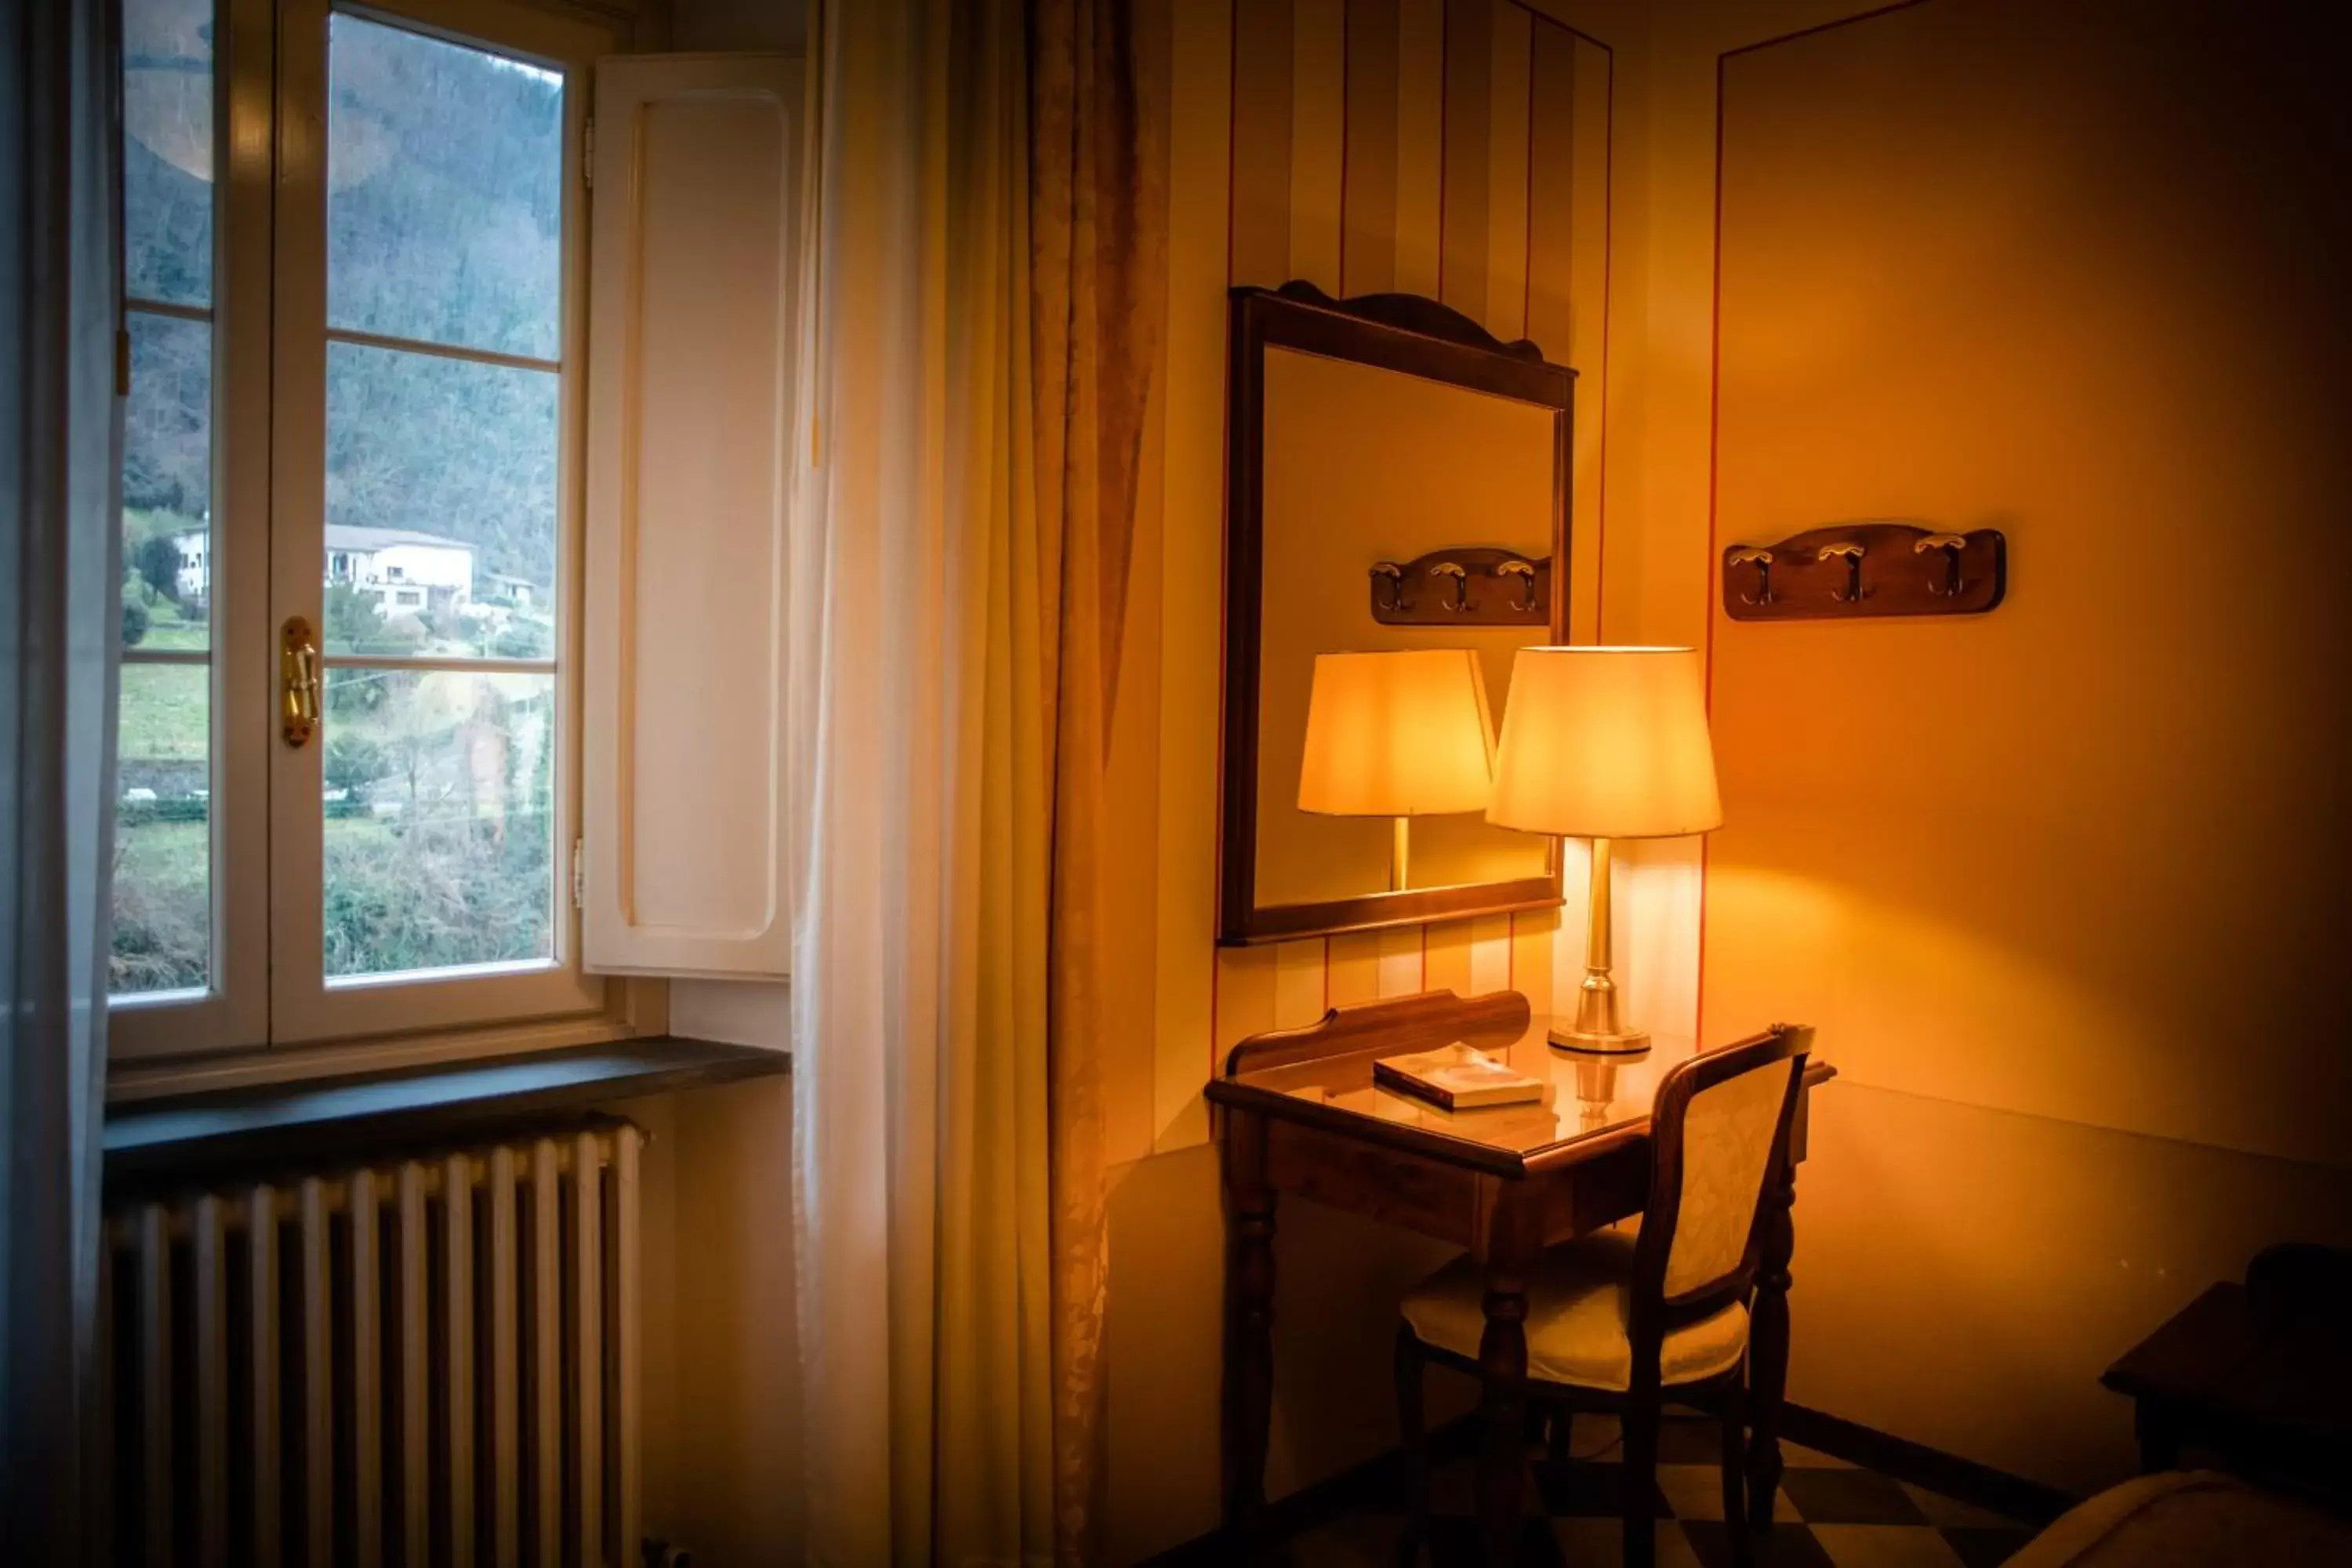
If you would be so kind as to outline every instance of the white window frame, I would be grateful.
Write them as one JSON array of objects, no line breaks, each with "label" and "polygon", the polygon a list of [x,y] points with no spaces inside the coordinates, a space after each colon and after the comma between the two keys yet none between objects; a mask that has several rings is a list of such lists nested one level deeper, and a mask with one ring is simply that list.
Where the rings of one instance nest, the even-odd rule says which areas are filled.
[{"label": "white window frame", "polygon": [[[581,823],[582,633],[582,479],[588,213],[583,163],[593,60],[625,46],[622,27],[509,0],[397,0],[362,5],[299,0],[215,0],[215,61],[216,166],[214,280],[212,838],[213,962],[208,991],[120,996],[110,1006],[111,1051],[131,1070],[115,1077],[117,1097],[481,1055],[659,1030],[667,1000],[662,986],[587,974],[569,875]],[[326,325],[325,132],[328,16],[334,11],[529,59],[565,73],[556,646],[550,661],[430,659],[423,668],[551,669],[556,686],[553,962],[327,982],[323,970],[322,763],[330,715],[308,746],[287,746],[277,729],[278,626],[291,615],[322,625]],[[198,1068],[160,1058],[239,1052]],[[392,662],[328,655],[330,668]]]},{"label": "white window frame", "polygon": [[[204,990],[142,993],[111,998],[109,1025],[110,1058],[130,1060],[263,1046],[268,1038],[268,884],[253,871],[268,861],[268,756],[272,705],[251,700],[273,680],[267,656],[267,535],[256,527],[268,510],[271,160],[268,97],[237,88],[270,79],[273,23],[269,0],[215,0],[213,93],[215,184],[210,310],[197,311],[131,299],[127,310],[209,320],[212,333],[211,504],[207,542],[211,679],[208,684],[209,984]],[[130,648],[124,665],[203,662],[204,655],[166,656]]]}]

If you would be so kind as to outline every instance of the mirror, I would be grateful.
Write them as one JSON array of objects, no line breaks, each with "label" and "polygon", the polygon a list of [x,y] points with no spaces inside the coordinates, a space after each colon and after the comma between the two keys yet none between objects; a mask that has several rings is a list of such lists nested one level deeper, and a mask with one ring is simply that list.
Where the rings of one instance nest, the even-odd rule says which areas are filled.
[{"label": "mirror", "polygon": [[1546,363],[1531,342],[1506,346],[1437,301],[1394,294],[1336,302],[1304,283],[1234,290],[1221,942],[1245,943],[1538,907],[1560,900],[1557,844],[1486,824],[1483,788],[1518,647],[1565,640],[1570,370]]}]

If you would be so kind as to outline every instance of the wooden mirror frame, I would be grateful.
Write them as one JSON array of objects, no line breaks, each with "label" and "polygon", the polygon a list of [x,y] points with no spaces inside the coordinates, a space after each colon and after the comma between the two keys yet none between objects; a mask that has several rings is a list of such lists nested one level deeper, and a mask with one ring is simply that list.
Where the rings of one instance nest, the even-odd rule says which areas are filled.
[{"label": "wooden mirror frame", "polygon": [[1324,901],[1260,907],[1256,902],[1257,778],[1263,582],[1265,349],[1275,346],[1395,372],[1549,409],[1554,433],[1549,637],[1555,644],[1568,641],[1570,465],[1573,370],[1547,362],[1537,345],[1525,339],[1507,345],[1465,316],[1435,300],[1408,294],[1378,294],[1337,301],[1307,282],[1291,281],[1274,290],[1246,286],[1230,290],[1228,480],[1219,943],[1236,946],[1555,906],[1562,902],[1560,858],[1555,843],[1549,874],[1496,882],[1371,893]]}]

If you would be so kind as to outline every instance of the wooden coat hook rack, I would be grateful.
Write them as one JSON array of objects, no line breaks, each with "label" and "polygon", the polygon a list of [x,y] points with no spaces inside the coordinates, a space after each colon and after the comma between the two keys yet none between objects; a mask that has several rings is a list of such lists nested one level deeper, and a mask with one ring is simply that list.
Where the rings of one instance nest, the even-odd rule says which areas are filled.
[{"label": "wooden coat hook rack", "polygon": [[1368,571],[1371,614],[1376,623],[1388,626],[1549,626],[1551,618],[1551,558],[1492,546],[1460,546],[1437,550],[1407,562],[1376,562]]},{"label": "wooden coat hook rack", "polygon": [[1746,621],[1987,613],[2001,603],[2006,592],[2006,550],[2003,533],[1991,528],[1956,533],[1906,522],[1884,521],[1833,525],[1807,531],[1769,545],[1736,544],[1724,549],[1721,566],[1723,603],[1730,618]]}]

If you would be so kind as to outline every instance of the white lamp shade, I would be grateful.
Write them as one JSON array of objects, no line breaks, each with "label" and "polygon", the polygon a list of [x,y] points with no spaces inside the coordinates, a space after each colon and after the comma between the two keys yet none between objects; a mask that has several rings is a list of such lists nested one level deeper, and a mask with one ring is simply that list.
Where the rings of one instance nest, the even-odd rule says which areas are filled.
[{"label": "white lamp shade", "polygon": [[1313,671],[1298,797],[1300,810],[1327,815],[1403,816],[1480,811],[1488,805],[1492,780],[1493,731],[1476,655],[1465,648],[1318,654]]},{"label": "white lamp shade", "polygon": [[1702,661],[1695,648],[1523,647],[1516,656],[1487,819],[1502,826],[1550,835],[1612,838],[1684,836],[1715,829],[1722,820],[1706,716]]}]

